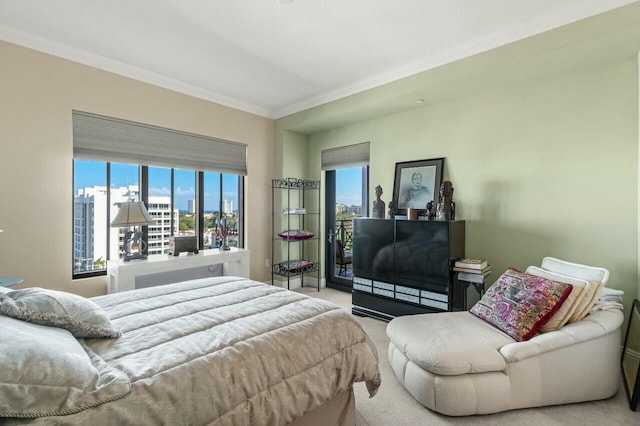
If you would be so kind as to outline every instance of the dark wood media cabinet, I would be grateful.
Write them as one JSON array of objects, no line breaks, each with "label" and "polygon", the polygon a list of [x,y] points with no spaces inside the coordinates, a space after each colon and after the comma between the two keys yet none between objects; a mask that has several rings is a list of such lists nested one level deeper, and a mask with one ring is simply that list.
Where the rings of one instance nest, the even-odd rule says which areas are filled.
[{"label": "dark wood media cabinet", "polygon": [[353,314],[387,320],[402,315],[459,310],[463,310],[463,287],[453,285],[454,274],[450,267],[455,260],[464,257],[465,243],[465,221],[429,221],[359,218],[354,220],[353,241],[353,275],[352,308]]}]

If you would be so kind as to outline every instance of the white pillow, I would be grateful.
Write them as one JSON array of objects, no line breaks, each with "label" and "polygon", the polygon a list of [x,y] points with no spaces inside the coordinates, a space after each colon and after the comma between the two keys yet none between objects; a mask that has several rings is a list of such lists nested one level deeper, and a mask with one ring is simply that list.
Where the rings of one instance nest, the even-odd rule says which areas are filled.
[{"label": "white pillow", "polygon": [[526,273],[548,279],[554,281],[572,285],[573,287],[571,292],[560,308],[546,324],[541,329],[542,332],[547,332],[557,330],[563,327],[566,323],[575,322],[571,320],[576,319],[583,309],[585,296],[590,290],[592,286],[589,281],[541,269],[535,266],[528,266]]},{"label": "white pillow", "polygon": [[86,338],[99,337],[115,338],[120,336],[121,332],[115,329],[105,311],[94,302],[80,296],[64,292],[37,288],[14,290],[4,294],[0,293],[0,313],[11,317],[41,325],[63,328],[71,332],[74,336]]},{"label": "white pillow", "polygon": [[547,271],[550,271],[572,277],[583,279],[592,282],[602,283],[603,287],[607,283],[609,276],[609,271],[604,268],[585,265],[566,261],[551,257],[545,257],[542,261],[541,268]]},{"label": "white pillow", "polygon": [[548,271],[552,271],[569,276],[586,280],[591,284],[590,288],[586,290],[580,306],[577,309],[569,322],[575,322],[580,320],[587,316],[597,299],[599,292],[607,283],[609,276],[609,272],[606,268],[590,266],[566,261],[551,257],[545,257],[542,261],[541,268]]},{"label": "white pillow", "polygon": [[592,280],[590,290],[586,294],[581,305],[582,309],[579,313],[576,309],[577,317],[577,321],[581,320],[589,314],[598,297],[600,291],[604,286],[604,284],[600,282],[593,282]]},{"label": "white pillow", "polygon": [[[130,391],[130,382],[125,374],[108,366],[94,354],[90,355],[69,331],[59,328],[37,325],[0,315],[0,424],[3,417],[28,418],[70,414],[115,399],[126,396]],[[93,362],[92,357],[96,357],[97,362]]]}]

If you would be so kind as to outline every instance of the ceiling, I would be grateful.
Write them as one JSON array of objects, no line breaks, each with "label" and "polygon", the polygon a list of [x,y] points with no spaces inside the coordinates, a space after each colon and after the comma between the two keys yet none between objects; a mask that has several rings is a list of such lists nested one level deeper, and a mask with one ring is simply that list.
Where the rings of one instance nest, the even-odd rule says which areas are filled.
[{"label": "ceiling", "polygon": [[73,0],[3,0],[0,4],[0,39],[265,117],[280,118],[502,46],[638,1],[634,0],[409,0],[395,1],[369,0],[117,0],[101,1]]}]

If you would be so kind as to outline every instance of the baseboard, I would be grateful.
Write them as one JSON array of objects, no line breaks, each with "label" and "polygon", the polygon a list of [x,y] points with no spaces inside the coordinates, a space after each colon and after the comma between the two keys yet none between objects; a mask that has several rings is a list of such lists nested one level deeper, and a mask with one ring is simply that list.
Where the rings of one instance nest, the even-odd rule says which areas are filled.
[{"label": "baseboard", "polygon": [[[314,277],[306,277],[305,275],[304,280],[304,286],[307,287],[317,287],[318,285],[318,279]],[[326,287],[326,283],[324,278],[321,278],[319,284],[320,288],[324,288]]]},{"label": "baseboard", "polygon": [[623,353],[633,359],[640,361],[640,352],[637,351],[629,348],[627,348]]}]

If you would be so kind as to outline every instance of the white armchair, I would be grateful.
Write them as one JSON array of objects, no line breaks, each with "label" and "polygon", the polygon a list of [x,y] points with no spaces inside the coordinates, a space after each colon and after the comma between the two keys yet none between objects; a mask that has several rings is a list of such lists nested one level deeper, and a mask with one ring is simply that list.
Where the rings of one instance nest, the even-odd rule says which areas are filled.
[{"label": "white armchair", "polygon": [[[520,408],[568,403],[608,398],[616,393],[619,381],[622,311],[618,309],[594,311],[579,321],[562,326],[559,330],[538,334],[527,341],[517,342],[490,324],[466,312],[451,312],[397,317],[388,324],[387,331],[390,341],[388,352],[391,365],[398,379],[416,400],[434,411],[453,416],[492,413]],[[580,278],[599,288],[607,282],[609,274],[607,270],[545,257],[541,266],[544,271]]]}]

